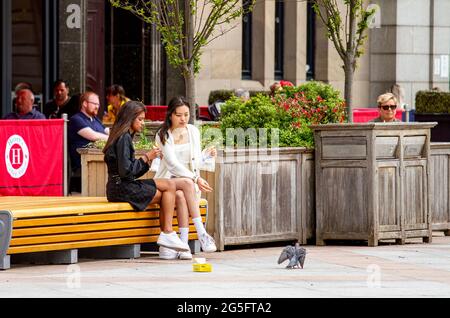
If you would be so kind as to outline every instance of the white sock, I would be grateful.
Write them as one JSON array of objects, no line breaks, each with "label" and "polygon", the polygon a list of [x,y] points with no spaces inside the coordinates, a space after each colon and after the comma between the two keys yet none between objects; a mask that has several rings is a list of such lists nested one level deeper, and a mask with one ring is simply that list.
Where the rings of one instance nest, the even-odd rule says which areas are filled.
[{"label": "white sock", "polygon": [[179,228],[180,234],[180,238],[182,242],[187,243],[188,243],[189,235],[189,228]]},{"label": "white sock", "polygon": [[198,235],[202,235],[202,234],[206,233],[206,231],[202,221],[202,218],[200,217],[196,218],[193,218],[192,220],[194,224]]}]

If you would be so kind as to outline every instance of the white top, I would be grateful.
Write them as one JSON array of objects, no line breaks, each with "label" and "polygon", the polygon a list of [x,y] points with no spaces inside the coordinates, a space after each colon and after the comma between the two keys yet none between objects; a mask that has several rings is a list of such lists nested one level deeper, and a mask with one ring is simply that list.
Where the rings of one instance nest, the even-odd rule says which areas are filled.
[{"label": "white top", "polygon": [[186,143],[184,144],[175,144],[173,145],[174,149],[174,152],[179,162],[188,169],[191,170],[190,165],[190,158],[191,160],[190,151],[190,143]]},{"label": "white top", "polygon": [[[182,154],[176,152],[177,146],[184,146],[182,145],[175,145],[172,133],[168,131],[168,138],[165,145],[162,144],[158,133],[156,134],[155,141],[159,146],[162,152],[163,156],[162,160],[157,159],[153,160],[151,167],[151,171],[156,171],[155,178],[171,178],[172,176],[179,177],[184,177],[194,179],[200,176],[200,169],[214,172],[215,164],[214,160],[205,161],[206,157],[205,152],[201,150],[201,146],[200,131],[194,126],[188,123],[187,127],[189,140],[189,148],[184,149]],[[188,159],[189,161],[188,166],[184,160],[180,160],[180,158]]]}]

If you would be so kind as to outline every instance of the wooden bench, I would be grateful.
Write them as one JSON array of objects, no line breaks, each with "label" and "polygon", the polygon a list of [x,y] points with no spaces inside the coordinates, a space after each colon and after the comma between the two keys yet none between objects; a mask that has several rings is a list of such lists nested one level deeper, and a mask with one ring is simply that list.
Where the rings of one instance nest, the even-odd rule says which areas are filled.
[{"label": "wooden bench", "polygon": [[[78,259],[78,249],[106,247],[116,247],[116,254],[122,255],[126,258],[139,257],[140,244],[156,242],[160,232],[159,223],[159,205],[150,205],[146,211],[135,212],[129,203],[116,203],[108,202],[105,197],[0,197],[0,210],[10,211],[13,219],[11,240],[5,256],[0,262],[0,269],[8,269],[10,265],[10,257],[13,255],[43,252],[49,252],[53,253],[49,263],[75,264]],[[201,214],[205,222],[207,209],[207,200],[201,200],[200,205]],[[189,240],[197,240],[195,229],[191,221]],[[176,214],[173,221],[174,230],[178,230]]]}]

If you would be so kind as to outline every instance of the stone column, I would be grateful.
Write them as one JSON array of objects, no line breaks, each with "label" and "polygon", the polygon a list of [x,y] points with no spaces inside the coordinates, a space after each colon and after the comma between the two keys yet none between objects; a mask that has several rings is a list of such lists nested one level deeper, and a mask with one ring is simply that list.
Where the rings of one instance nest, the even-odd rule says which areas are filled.
[{"label": "stone column", "polygon": [[444,90],[449,90],[449,76],[448,61],[450,49],[450,22],[448,18],[450,11],[450,2],[443,0],[377,0],[377,4],[381,7],[381,28],[371,30],[371,99],[375,99],[380,94],[389,90],[391,85],[395,83],[399,84],[403,87],[405,94],[404,102],[414,108],[416,93],[420,90],[426,90],[436,86]]},{"label": "stone column", "polygon": [[306,80],[306,58],[307,28],[307,2],[285,1],[285,48],[284,75],[285,79],[290,81],[295,84],[300,84]]},{"label": "stone column", "polygon": [[275,54],[274,50],[275,42],[275,1],[259,1],[254,7],[252,15],[253,21],[252,39],[253,43],[252,58],[252,79],[260,82],[265,87],[269,87],[274,81],[274,64]]},{"label": "stone column", "polygon": [[397,61],[396,57],[397,51],[397,28],[396,24],[397,18],[397,8],[396,1],[388,0],[379,0],[374,2],[380,8],[380,26],[377,28],[373,28],[369,30],[370,52],[370,100],[375,107],[377,97],[388,90],[396,81],[396,69]]},{"label": "stone column", "polygon": [[83,92],[86,85],[86,32],[87,0],[60,0],[59,9],[59,77],[67,81],[71,88],[71,95]]},{"label": "stone column", "polygon": [[151,58],[150,73],[150,84],[149,82],[150,90],[150,94],[151,98],[150,103],[153,105],[159,105],[162,103],[161,88],[162,71],[161,68],[161,41],[159,32],[156,30],[156,26],[153,25],[149,27],[150,39]]},{"label": "stone column", "polygon": [[449,73],[450,37],[450,22],[449,18],[450,12],[450,2],[445,0],[431,0],[431,19],[432,21],[430,29],[430,36],[431,40],[430,47],[430,88],[437,87],[444,91],[448,91],[450,86],[449,77],[450,77]]},{"label": "stone column", "polygon": [[0,118],[12,111],[12,98],[11,91],[13,90],[12,83],[12,67],[11,63],[12,59],[12,43],[11,8],[11,0],[4,0],[0,5],[0,14],[1,18],[0,23],[0,45],[2,50],[1,53],[0,73],[1,78],[0,82],[1,86],[0,91]]}]

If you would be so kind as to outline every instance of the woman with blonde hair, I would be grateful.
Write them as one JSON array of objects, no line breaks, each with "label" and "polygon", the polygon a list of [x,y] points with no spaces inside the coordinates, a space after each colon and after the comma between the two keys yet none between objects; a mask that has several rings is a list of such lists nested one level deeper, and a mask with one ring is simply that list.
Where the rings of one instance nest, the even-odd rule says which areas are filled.
[{"label": "woman with blonde hair", "polygon": [[397,99],[394,94],[390,93],[387,93],[380,95],[377,100],[378,107],[379,113],[379,117],[375,118],[369,122],[399,122],[399,121],[396,117],[395,118],[398,105],[398,103]]}]

